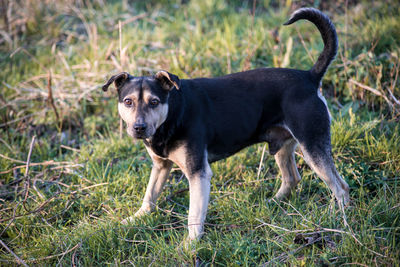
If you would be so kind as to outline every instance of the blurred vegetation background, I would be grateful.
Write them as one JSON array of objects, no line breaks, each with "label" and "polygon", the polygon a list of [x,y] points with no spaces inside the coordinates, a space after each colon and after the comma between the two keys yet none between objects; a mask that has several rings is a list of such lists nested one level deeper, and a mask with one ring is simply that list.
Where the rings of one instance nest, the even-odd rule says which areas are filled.
[{"label": "blurred vegetation background", "polygon": [[[231,0],[177,1],[33,0],[0,0],[0,197],[0,265],[24,264],[33,265],[72,265],[177,264],[252,265],[256,264],[325,265],[336,264],[399,265],[399,212],[400,135],[398,126],[400,111],[399,67],[400,43],[400,3],[396,0],[374,1],[359,0],[321,1]],[[293,11],[301,7],[316,7],[329,15],[335,24],[339,38],[339,52],[323,81],[322,90],[333,116],[332,129],[332,143],[337,166],[351,187],[353,204],[348,213],[347,226],[331,200],[329,189],[305,166],[300,150],[296,158],[304,180],[288,203],[265,203],[279,187],[278,173],[271,157],[260,163],[262,145],[253,146],[228,159],[212,165],[214,174],[207,233],[199,248],[192,253],[182,252],[179,245],[185,233],[188,195],[186,183],[178,169],[174,170],[157,212],[134,226],[122,227],[118,222],[140,206],[151,164],[141,144],[132,142],[121,130],[116,107],[116,91],[102,92],[100,88],[107,78],[120,71],[127,71],[134,75],[150,75],[163,68],[183,78],[208,77],[262,67],[310,68],[322,50],[323,44],[319,32],[311,23],[302,21],[288,27],[282,26]]]}]

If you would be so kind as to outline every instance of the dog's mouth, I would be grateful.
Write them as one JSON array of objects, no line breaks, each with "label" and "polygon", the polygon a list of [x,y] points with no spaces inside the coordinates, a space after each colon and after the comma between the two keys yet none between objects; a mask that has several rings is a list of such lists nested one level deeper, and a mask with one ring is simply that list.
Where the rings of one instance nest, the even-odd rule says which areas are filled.
[{"label": "dog's mouth", "polygon": [[147,129],[144,131],[136,131],[132,128],[134,127],[127,127],[127,131],[128,135],[134,138],[135,139],[147,139],[151,137],[154,133],[153,133],[152,129]]},{"label": "dog's mouth", "polygon": [[145,139],[149,137],[147,135],[143,133],[138,133],[140,134],[137,133],[135,134],[134,134],[133,138],[138,139]]}]

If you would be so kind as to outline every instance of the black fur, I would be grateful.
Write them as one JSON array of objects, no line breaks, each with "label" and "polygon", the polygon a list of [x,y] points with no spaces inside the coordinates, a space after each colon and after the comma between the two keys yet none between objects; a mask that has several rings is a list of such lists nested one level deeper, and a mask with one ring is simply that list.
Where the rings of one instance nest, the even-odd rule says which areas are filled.
[{"label": "black fur", "polygon": [[[308,71],[273,68],[265,68],[238,73],[212,79],[204,78],[188,80],[181,80],[181,89],[171,91],[169,98],[169,113],[166,120],[147,144],[161,157],[167,158],[170,151],[183,142],[193,145],[193,154],[204,154],[204,149],[208,151],[210,162],[225,158],[252,144],[266,141],[270,143],[270,147],[275,147],[274,151],[279,151],[281,140],[269,139],[266,133],[271,129],[287,125],[301,142],[312,144],[316,137],[308,135],[309,127],[302,127],[301,121],[312,119],[315,123],[310,122],[312,128],[323,127],[325,132],[329,126],[329,116],[323,103],[316,93],[318,84]],[[314,114],[303,118],[311,110]],[[285,138],[291,136],[286,133]],[[282,132],[287,132],[282,127]]]},{"label": "black fur", "polygon": [[335,57],[337,53],[338,43],[336,31],[334,26],[330,20],[326,15],[319,11],[315,9],[311,8],[302,8],[293,14],[292,17],[283,25],[289,25],[299,20],[303,19],[308,20],[315,24],[320,32],[325,46],[323,51],[316,62],[313,67],[310,71],[317,80],[321,80],[331,62]]},{"label": "black fur", "polygon": [[111,77],[105,85],[103,85],[102,89],[103,91],[107,91],[109,86],[114,82],[117,89],[119,92],[119,90],[124,84],[128,79],[133,78],[130,74],[126,72],[121,72],[123,73],[120,73]]}]

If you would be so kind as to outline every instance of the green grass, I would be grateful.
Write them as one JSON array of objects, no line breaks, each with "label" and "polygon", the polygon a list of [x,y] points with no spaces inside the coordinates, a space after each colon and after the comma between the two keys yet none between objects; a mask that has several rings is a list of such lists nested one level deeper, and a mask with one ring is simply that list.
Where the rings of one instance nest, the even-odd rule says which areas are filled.
[{"label": "green grass", "polygon": [[[170,266],[199,264],[216,266],[259,265],[323,266],[327,265],[400,266],[400,151],[399,106],[391,95],[399,99],[399,54],[400,5],[394,0],[373,2],[365,1],[346,7],[345,1],[328,5],[313,1],[257,1],[253,19],[252,13],[253,1],[139,1],[131,4],[126,1],[81,1],[34,1],[4,1],[7,12],[2,12],[0,44],[0,139],[0,239],[4,245],[0,246],[0,266],[18,265],[17,258],[8,251],[5,246],[28,265],[63,266],[147,265]],[[210,201],[204,236],[193,251],[183,250],[182,241],[187,234],[188,184],[179,169],[174,169],[161,197],[155,212],[127,226],[119,224],[122,219],[133,214],[140,206],[151,169],[151,162],[142,144],[133,142],[124,132],[120,139],[115,90],[103,93],[100,87],[109,76],[121,70],[137,75],[146,75],[160,69],[165,69],[184,78],[217,75],[265,66],[308,69],[323,48],[321,37],[313,25],[303,21],[288,27],[282,26],[293,10],[304,5],[323,8],[332,18],[337,28],[340,43],[339,54],[323,80],[323,88],[332,116],[332,143],[336,166],[351,188],[351,206],[346,209],[347,226],[328,188],[305,164],[299,150],[296,159],[303,180],[287,202],[268,202],[280,186],[278,169],[272,157],[266,156],[259,179],[257,173],[263,145],[252,146],[229,158],[212,165],[213,175]],[[32,136],[36,136],[27,177],[25,167]],[[48,103],[49,71],[55,109]],[[137,20],[124,24],[130,17],[143,14]],[[122,36],[118,28],[118,21],[122,21]],[[375,89],[374,93],[365,88]]]}]

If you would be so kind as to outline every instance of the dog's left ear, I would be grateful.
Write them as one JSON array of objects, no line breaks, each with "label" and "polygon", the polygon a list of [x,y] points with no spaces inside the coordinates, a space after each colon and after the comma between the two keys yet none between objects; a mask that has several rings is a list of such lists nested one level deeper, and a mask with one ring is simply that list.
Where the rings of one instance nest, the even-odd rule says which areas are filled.
[{"label": "dog's left ear", "polygon": [[160,82],[162,87],[167,90],[169,91],[173,89],[174,87],[178,90],[180,89],[180,85],[181,83],[179,78],[175,75],[162,70],[162,71],[157,72],[154,76],[155,79]]},{"label": "dog's left ear", "polygon": [[102,89],[103,91],[107,91],[110,84],[114,82],[117,89],[117,90],[129,79],[133,77],[128,73],[126,72],[122,72],[118,74],[111,77],[105,85],[103,85]]}]

